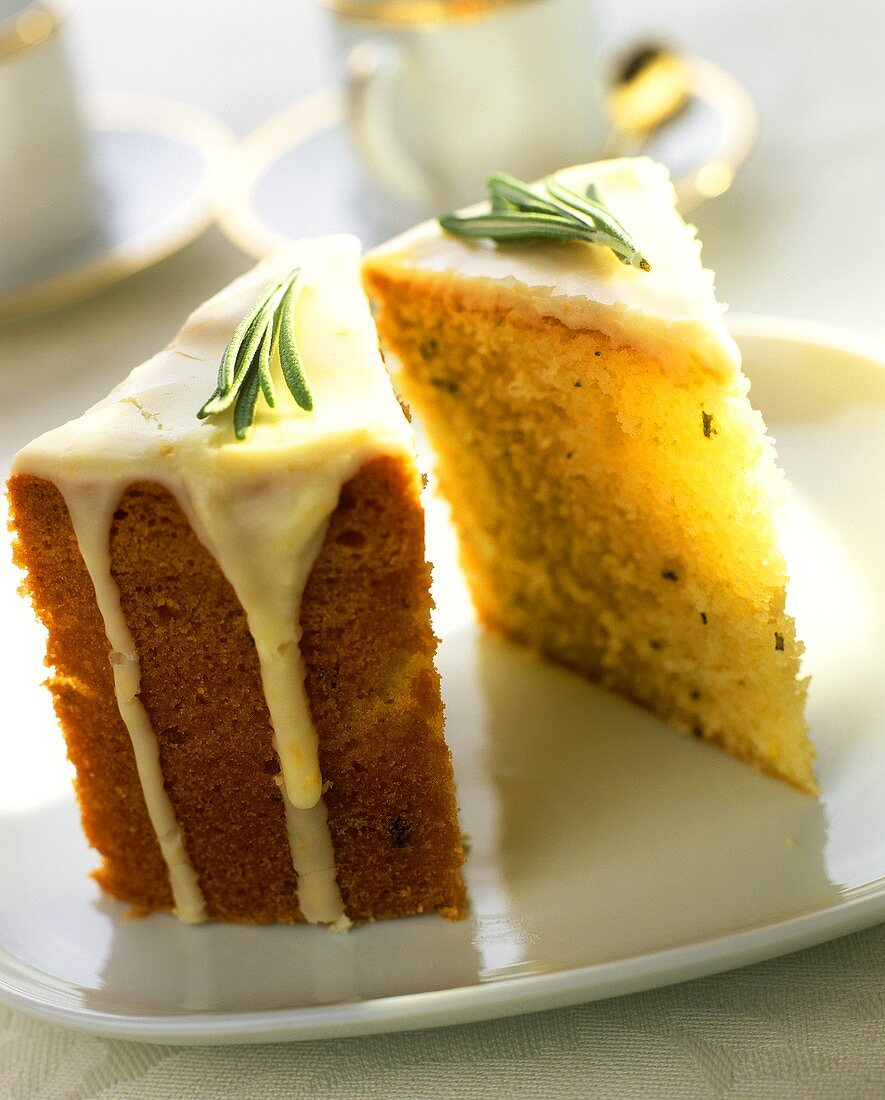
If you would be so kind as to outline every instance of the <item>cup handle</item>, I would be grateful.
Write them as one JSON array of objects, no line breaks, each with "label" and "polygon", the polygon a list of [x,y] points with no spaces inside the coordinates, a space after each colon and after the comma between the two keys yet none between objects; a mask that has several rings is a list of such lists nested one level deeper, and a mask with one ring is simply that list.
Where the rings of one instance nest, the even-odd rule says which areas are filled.
[{"label": "cup handle", "polygon": [[[679,54],[660,48],[636,50],[625,68],[632,71],[629,78],[622,77],[610,94],[609,107],[614,126],[602,154],[607,157],[653,155],[670,166],[681,212],[690,211],[701,202],[725,192],[754,146],[757,132],[757,113],[754,103],[742,85],[727,72],[695,56]],[[708,118],[697,110],[697,103],[716,116],[719,126],[712,138]],[[654,94],[649,91],[650,80]]]},{"label": "cup handle", "polygon": [[359,154],[373,177],[390,193],[409,204],[417,204],[428,209],[435,209],[437,189],[432,179],[412,156],[396,132],[394,98],[395,77],[401,66],[401,56],[394,46],[384,41],[370,39],[357,44],[348,55],[346,65],[348,100],[348,122],[353,140]]}]

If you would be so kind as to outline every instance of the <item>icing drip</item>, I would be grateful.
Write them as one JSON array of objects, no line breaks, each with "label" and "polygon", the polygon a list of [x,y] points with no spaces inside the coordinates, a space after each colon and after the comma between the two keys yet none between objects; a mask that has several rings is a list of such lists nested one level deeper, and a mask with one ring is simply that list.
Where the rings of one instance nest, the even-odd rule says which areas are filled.
[{"label": "icing drip", "polygon": [[322,798],[309,809],[299,809],[291,803],[282,777],[276,777],[284,802],[288,837],[294,865],[298,874],[299,903],[306,920],[313,923],[335,923],[346,919],[335,876],[335,858],[327,821],[327,809]]},{"label": "icing drip", "polygon": [[[298,903],[307,921],[347,925],[336,881],[334,855],[322,794],[317,739],[304,686],[305,671],[300,651],[300,612],[302,595],[344,484],[369,460],[384,453],[413,454],[412,434],[391,389],[377,348],[377,336],[358,280],[358,242],[351,238],[330,238],[297,246],[245,276],[195,312],[169,349],[134,371],[115,391],[81,417],[33,442],[16,457],[12,472],[33,474],[54,482],[66,499],[84,560],[90,573],[112,651],[118,705],[131,737],[149,814],[169,870],[176,914],[187,920],[205,919],[205,904],[163,781],[156,738],[139,698],[139,664],[111,573],[109,535],[113,512],[125,488],[134,481],[158,482],[176,497],[198,537],[214,557],[243,607],[256,649],[281,772],[277,779],[283,797],[287,835],[298,882]],[[260,402],[249,440],[236,442],[229,416],[200,424],[194,415],[211,390],[218,361],[236,324],[272,278],[296,265],[302,266],[302,287],[296,308],[296,327],[316,404],[311,415],[299,410],[283,384],[278,360],[271,364],[278,394],[274,410]]]},{"label": "icing drip", "polygon": [[348,454],[345,464],[331,456],[321,473],[297,480],[285,474],[239,491],[191,495],[186,507],[193,528],[220,564],[246,613],[260,663],[264,693],[274,732],[274,747],[279,757],[287,796],[294,808],[309,809],[317,803],[322,793],[317,740],[304,687],[305,671],[300,652],[300,600],[344,483],[357,469]]},{"label": "icing drip", "polygon": [[180,486],[177,493],[194,530],[215,557],[245,611],[259,660],[265,700],[271,718],[273,746],[282,767],[277,782],[283,798],[288,841],[298,880],[298,901],[305,919],[314,923],[334,923],[344,915],[335,875],[335,861],[322,791],[317,738],[304,685],[305,671],[300,649],[300,609],[304,589],[322,544],[343,485],[372,454],[371,450],[340,451],[337,447],[306,473],[275,471],[273,477],[247,478],[243,484],[220,479],[208,489],[200,485]]},{"label": "icing drip", "polygon": [[112,576],[109,541],[113,513],[122,493],[118,483],[99,484],[63,482],[57,486],[64,496],[83,560],[89,573],[109,644],[116,698],[120,714],[129,733],[147,810],[169,873],[175,915],[190,924],[206,920],[205,901],[186,850],[170,799],[165,789],[157,740],[146,711],[138,698],[141,676],[139,659],[121,608],[119,590]]}]

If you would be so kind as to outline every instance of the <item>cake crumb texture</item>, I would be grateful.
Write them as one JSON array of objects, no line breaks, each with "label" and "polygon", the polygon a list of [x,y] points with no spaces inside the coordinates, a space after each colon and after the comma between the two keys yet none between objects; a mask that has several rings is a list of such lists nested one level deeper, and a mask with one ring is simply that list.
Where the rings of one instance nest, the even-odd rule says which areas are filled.
[{"label": "cake crumb texture", "polygon": [[426,426],[437,457],[439,486],[452,505],[463,563],[480,617],[486,627],[520,641],[643,705],[686,733],[719,744],[729,752],[811,794],[817,791],[803,713],[806,683],[797,678],[802,647],[784,607],[786,566],[777,544],[777,521],[786,487],[760,415],[750,407],[745,376],[716,377],[703,368],[670,370],[665,363],[630,346],[617,346],[600,331],[573,329],[552,318],[484,307],[471,298],[469,281],[390,273],[368,259],[366,277],[384,344],[400,361],[397,385]]},{"label": "cake crumb texture", "polygon": [[158,742],[162,773],[210,918],[235,922],[293,921],[300,918],[296,880],[286,836],[282,797],[273,779],[279,765],[272,743],[272,729],[263,693],[259,663],[244,612],[214,558],[194,534],[175,496],[157,483],[135,483],[126,489],[115,511],[110,533],[112,574],[120,592],[121,606],[141,661],[141,699]]},{"label": "cake crumb texture", "polygon": [[425,561],[423,512],[419,501],[420,479],[414,466],[395,458],[379,458],[367,464],[345,487],[306,588],[302,612],[302,652],[307,668],[306,684],[319,740],[321,773],[329,787],[325,796],[345,911],[353,921],[438,910],[451,917],[463,916],[465,897],[459,869],[463,860],[449,752],[444,739],[439,677],[433,663],[436,641],[430,625],[430,570]]},{"label": "cake crumb texture", "polygon": [[[301,607],[307,692],[317,730],[340,887],[348,916],[360,920],[438,910],[455,918],[464,912],[460,846],[450,759],[442,731],[442,708],[436,671],[417,475],[406,458],[385,456],[368,462],[344,488]],[[143,668],[140,696],[157,736],[165,783],[211,918],[248,923],[301,920],[281,797],[275,778],[279,771],[256,653],[244,612],[214,559],[196,537],[173,494],[157,483],[141,482],[124,490],[110,532],[112,571]],[[103,859],[96,876],[106,891],[145,910],[172,907],[167,872],[145,808],[128,734],[117,709],[105,633],[62,496],[50,482],[29,475],[10,478],[9,493],[17,535],[16,560],[27,572],[25,587],[49,633],[47,661],[55,670],[49,682],[72,760],[86,835]]]}]

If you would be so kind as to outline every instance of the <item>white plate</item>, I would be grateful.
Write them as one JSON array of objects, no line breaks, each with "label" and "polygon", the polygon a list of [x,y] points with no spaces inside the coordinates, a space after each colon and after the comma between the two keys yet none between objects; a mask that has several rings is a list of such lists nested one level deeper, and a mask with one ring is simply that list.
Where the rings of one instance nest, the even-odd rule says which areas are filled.
[{"label": "white plate", "polygon": [[312,927],[186,927],[165,916],[126,921],[123,906],[102,899],[87,874],[95,859],[80,835],[59,737],[37,680],[39,638],[26,608],[13,600],[11,575],[2,577],[2,697],[13,704],[0,755],[0,1000],[48,1019],[105,1035],[185,1043],[317,1038],[450,1024],[580,1002],[672,983],[793,950],[885,920],[885,742],[881,720],[882,594],[882,442],[885,417],[883,354],[843,335],[795,324],[736,320],[755,393],[797,489],[787,537],[794,568],[793,607],[808,648],[810,730],[818,748],[822,798],[816,802],[700,743],[679,737],[652,717],[564,671],[549,667],[505,644],[477,636],[454,561],[451,537],[438,503],[430,512],[431,555],[437,562],[440,656],[464,828],[472,839],[466,871],[472,906],[470,919],[454,924],[432,917],[382,923],[339,936]]}]

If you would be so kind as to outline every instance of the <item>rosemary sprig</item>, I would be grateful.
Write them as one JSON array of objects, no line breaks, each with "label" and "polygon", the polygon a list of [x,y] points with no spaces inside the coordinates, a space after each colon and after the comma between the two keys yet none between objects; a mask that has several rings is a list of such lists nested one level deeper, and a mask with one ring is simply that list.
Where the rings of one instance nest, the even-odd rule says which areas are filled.
[{"label": "rosemary sprig", "polygon": [[652,268],[626,229],[614,216],[605,201],[598,185],[591,182],[583,195],[562,184],[554,175],[543,181],[543,190],[501,173],[496,173],[488,177],[490,213],[471,215],[448,214],[439,218],[439,223],[447,232],[470,238],[487,238],[499,244],[544,239],[563,242],[576,240],[608,247],[622,263],[646,271]]},{"label": "rosemary sprig", "polygon": [[270,364],[274,349],[278,352],[283,378],[297,404],[306,411],[313,410],[313,402],[297,343],[294,324],[294,313],[300,268],[295,268],[282,278],[269,285],[236,328],[220,362],[216,389],[196,415],[201,419],[220,414],[234,406],[233,418],[236,437],[244,440],[253,422],[259,391],[263,394],[268,405],[273,408],[276,403],[275,389],[270,370]]}]

